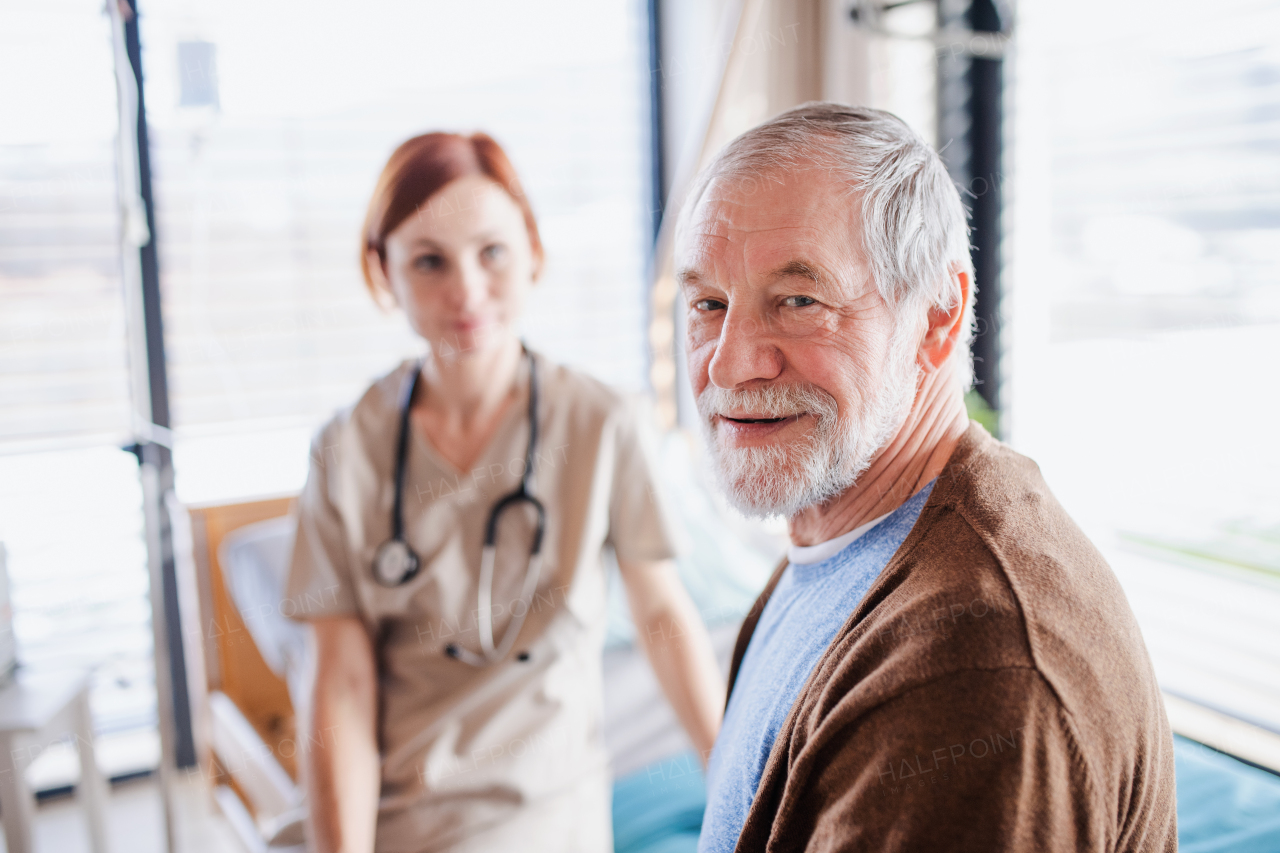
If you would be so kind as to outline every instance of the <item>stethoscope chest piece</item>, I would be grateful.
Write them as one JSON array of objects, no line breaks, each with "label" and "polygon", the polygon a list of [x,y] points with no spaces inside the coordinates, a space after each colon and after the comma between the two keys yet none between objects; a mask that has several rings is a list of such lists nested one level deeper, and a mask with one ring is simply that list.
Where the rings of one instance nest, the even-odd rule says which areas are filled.
[{"label": "stethoscope chest piece", "polygon": [[392,539],[384,542],[377,550],[373,562],[373,574],[380,584],[387,587],[396,587],[411,580],[420,570],[420,560],[404,539]]}]

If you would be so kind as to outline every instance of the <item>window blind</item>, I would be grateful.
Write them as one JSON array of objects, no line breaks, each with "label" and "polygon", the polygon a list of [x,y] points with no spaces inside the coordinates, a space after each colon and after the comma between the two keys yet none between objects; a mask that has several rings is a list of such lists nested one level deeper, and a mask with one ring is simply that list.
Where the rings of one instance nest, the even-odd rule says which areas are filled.
[{"label": "window blind", "polygon": [[1039,462],[1051,486],[1106,554],[1125,586],[1164,689],[1280,732],[1280,633],[1273,616],[1280,604],[1280,496],[1275,489],[1280,459],[1274,436],[1280,405],[1267,374],[1280,336],[1280,109],[1280,5],[1272,0],[1232,0],[1214,5],[1136,0],[1118,5],[1090,0],[1069,4],[1020,3],[1016,55],[1013,241],[1015,248],[1012,440]]},{"label": "window blind", "polygon": [[0,34],[0,74],[8,83],[0,91],[0,207],[0,453],[121,441],[129,432],[129,404],[123,304],[120,291],[114,148],[116,126],[114,82],[107,21],[92,2],[64,0],[6,12],[7,25]]},{"label": "window blind", "polygon": [[[136,459],[118,449],[130,436],[129,381],[120,267],[115,158],[116,104],[109,23],[96,0],[51,0],[7,9],[0,40],[0,152],[0,541],[6,542],[19,662],[33,670],[97,667],[91,699],[97,730],[106,734],[154,725],[155,706],[140,493]],[[133,769],[106,758],[108,772]]]},{"label": "window blind", "polygon": [[[628,389],[641,390],[645,384],[644,280],[647,258],[648,127],[643,5],[637,2],[504,3],[482,10],[451,3],[375,4],[353,17],[345,5],[320,3],[279,30],[262,20],[259,4],[152,0],[142,21],[157,202],[167,347],[178,452],[179,495],[187,499],[234,497],[234,482],[198,480],[194,472],[210,468],[247,472],[241,492],[297,489],[305,470],[307,435],[337,408],[353,401],[368,383],[422,346],[398,315],[383,315],[368,298],[358,268],[360,224],[377,175],[392,149],[409,136],[437,129],[488,132],[508,148],[537,214],[549,262],[532,298],[524,333],[535,349]],[[182,44],[209,44],[216,57],[217,106],[183,106]]]}]

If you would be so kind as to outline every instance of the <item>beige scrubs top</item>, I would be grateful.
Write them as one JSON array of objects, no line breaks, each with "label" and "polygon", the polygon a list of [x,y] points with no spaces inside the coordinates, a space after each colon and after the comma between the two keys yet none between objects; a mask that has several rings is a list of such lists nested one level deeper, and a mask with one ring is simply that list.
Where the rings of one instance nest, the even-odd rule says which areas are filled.
[{"label": "beige scrubs top", "polygon": [[[478,668],[444,654],[450,642],[478,652],[477,589],[484,524],[495,501],[518,487],[528,439],[527,379],[474,469],[458,472],[415,430],[409,439],[403,505],[406,539],[422,560],[419,575],[397,588],[383,587],[372,576],[373,552],[390,537],[398,396],[414,362],[405,362],[327,424],[313,442],[310,476],[299,502],[298,529],[288,588],[298,619],[346,615],[360,617],[374,639],[380,674],[381,791],[375,848],[381,853],[463,850],[611,851],[610,780],[601,732],[601,668],[606,606],[602,550],[610,546],[625,560],[660,560],[675,556],[675,527],[658,494],[653,449],[632,407],[606,385],[538,357],[539,433],[531,490],[547,509],[541,576],[523,626],[506,660]],[[511,510],[501,516],[492,600],[494,643],[499,644],[514,611],[519,612],[533,526],[531,511]]]}]

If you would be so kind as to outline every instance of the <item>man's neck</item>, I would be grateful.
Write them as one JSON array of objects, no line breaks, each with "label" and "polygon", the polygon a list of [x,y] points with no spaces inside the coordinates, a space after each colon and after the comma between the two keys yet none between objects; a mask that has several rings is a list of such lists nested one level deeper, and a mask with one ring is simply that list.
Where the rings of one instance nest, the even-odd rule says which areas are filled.
[{"label": "man's neck", "polygon": [[895,435],[882,449],[854,485],[827,503],[805,508],[790,519],[790,538],[794,545],[807,546],[830,540],[895,510],[941,473],[969,423],[953,361],[924,375],[910,411]]}]

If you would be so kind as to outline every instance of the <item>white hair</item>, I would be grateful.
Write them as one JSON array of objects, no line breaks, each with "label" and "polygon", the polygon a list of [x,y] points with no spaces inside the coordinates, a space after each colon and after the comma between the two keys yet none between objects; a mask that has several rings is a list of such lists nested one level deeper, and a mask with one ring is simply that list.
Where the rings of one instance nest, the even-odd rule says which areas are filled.
[{"label": "white hair", "polygon": [[[938,154],[902,120],[886,111],[827,102],[809,102],[781,114],[735,138],[698,177],[681,212],[677,231],[681,229],[711,182],[717,178],[738,179],[763,173],[816,169],[831,172],[850,195],[860,197],[860,210],[851,209],[851,226],[859,227],[874,283],[898,320],[899,334],[895,335],[894,347],[907,346],[910,339],[923,330],[928,308],[955,309],[963,295],[952,273],[958,269],[973,276],[965,208]],[[955,349],[967,362],[974,288],[971,284],[962,337]]]}]

